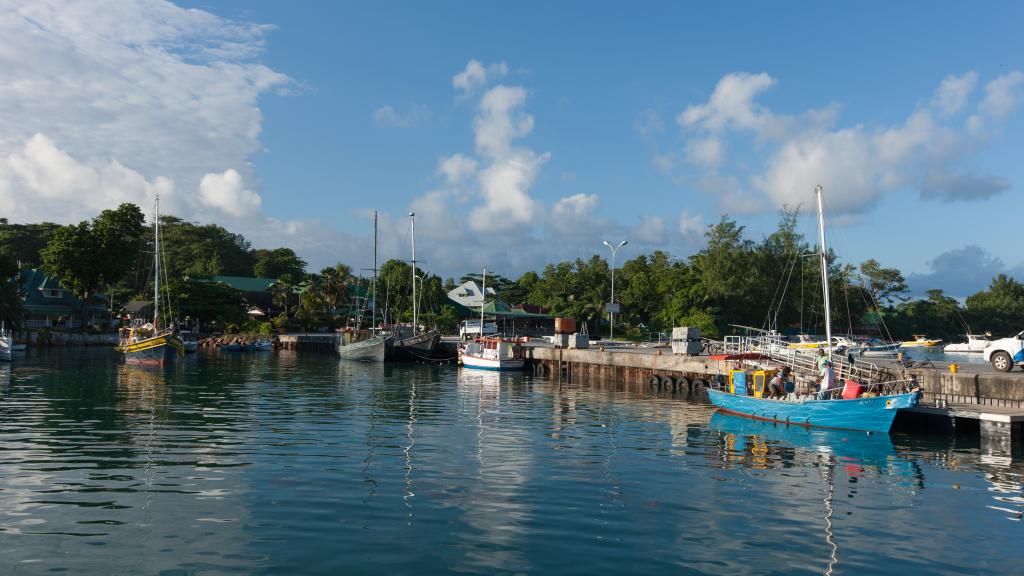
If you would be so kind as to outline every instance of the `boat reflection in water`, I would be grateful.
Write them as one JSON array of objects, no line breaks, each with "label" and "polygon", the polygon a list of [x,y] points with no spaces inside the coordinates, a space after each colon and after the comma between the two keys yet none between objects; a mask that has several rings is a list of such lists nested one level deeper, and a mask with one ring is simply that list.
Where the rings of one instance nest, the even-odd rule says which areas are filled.
[{"label": "boat reflection in water", "polygon": [[[831,574],[840,560],[840,540],[837,536],[834,523],[837,486],[847,488],[841,503],[854,500],[861,479],[882,478],[884,484],[894,487],[897,500],[912,497],[925,486],[924,476],[919,466],[911,460],[899,456],[888,434],[870,434],[863,432],[802,427],[750,419],[717,411],[710,419],[709,428],[722,436],[720,456],[724,468],[743,468],[755,470],[766,470],[778,468],[815,467],[820,478],[820,488],[806,495],[809,500],[820,500],[821,533],[828,555],[823,573]],[[882,509],[881,514],[895,513],[900,506],[894,504],[890,510]]]}]

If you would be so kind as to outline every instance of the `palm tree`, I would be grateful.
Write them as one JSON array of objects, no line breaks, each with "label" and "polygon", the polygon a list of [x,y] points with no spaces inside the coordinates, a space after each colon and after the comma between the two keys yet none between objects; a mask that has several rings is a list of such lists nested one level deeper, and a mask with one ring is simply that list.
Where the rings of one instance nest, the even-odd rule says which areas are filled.
[{"label": "palm tree", "polygon": [[328,267],[321,270],[321,288],[323,295],[325,301],[330,308],[330,312],[333,317],[339,304],[347,304],[349,299],[348,290],[348,285],[352,280],[350,267],[344,264],[339,263],[332,267]]},{"label": "palm tree", "polygon": [[293,294],[294,288],[291,284],[284,280],[278,280],[271,286],[272,300],[274,304],[279,306],[284,309],[285,316],[288,316],[289,309]]}]

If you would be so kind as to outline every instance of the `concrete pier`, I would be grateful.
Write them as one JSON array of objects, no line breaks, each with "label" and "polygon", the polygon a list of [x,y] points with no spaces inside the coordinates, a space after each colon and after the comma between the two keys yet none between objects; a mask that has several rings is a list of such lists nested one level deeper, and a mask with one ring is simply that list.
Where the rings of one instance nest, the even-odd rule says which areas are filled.
[{"label": "concrete pier", "polygon": [[337,336],[333,333],[303,333],[301,334],[284,334],[278,336],[281,348],[288,350],[315,351],[332,351],[336,349],[337,345]]},{"label": "concrete pier", "polygon": [[[699,393],[712,382],[724,382],[731,369],[752,369],[752,362],[740,360],[718,360],[708,356],[692,356],[674,355],[667,349],[612,347],[585,349],[568,349],[539,345],[526,347],[524,354],[530,368],[536,373],[570,381],[612,380],[645,387],[649,390],[680,392],[690,394]],[[917,369],[910,371],[923,392],[921,405],[911,411],[924,417],[942,419],[952,428],[969,428],[978,427],[982,449],[993,454],[1020,454],[1024,445],[1024,371],[1006,373],[988,372],[952,373],[936,369]]]}]

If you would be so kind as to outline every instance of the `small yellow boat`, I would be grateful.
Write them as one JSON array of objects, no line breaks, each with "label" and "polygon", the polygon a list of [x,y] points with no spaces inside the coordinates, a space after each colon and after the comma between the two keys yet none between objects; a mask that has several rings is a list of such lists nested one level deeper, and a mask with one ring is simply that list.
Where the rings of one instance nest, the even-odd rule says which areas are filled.
[{"label": "small yellow boat", "polygon": [[930,339],[922,335],[914,335],[914,340],[902,342],[902,347],[906,348],[913,347],[932,347],[937,346],[943,341],[940,339]]}]

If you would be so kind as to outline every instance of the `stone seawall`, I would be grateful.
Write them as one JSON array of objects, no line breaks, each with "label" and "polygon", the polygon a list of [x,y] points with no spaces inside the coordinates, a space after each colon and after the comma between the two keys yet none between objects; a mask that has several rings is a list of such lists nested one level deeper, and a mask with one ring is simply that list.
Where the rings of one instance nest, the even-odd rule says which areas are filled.
[{"label": "stone seawall", "polygon": [[1017,371],[1006,373],[952,373],[936,370],[913,370],[914,374],[926,395],[947,396],[955,397],[957,402],[1001,405],[1002,404],[1024,403],[1024,374]]},{"label": "stone seawall", "polygon": [[56,347],[73,346],[117,346],[119,337],[115,334],[90,334],[55,332],[28,331],[15,333],[15,342],[25,344],[31,347],[45,347],[52,346]]}]

